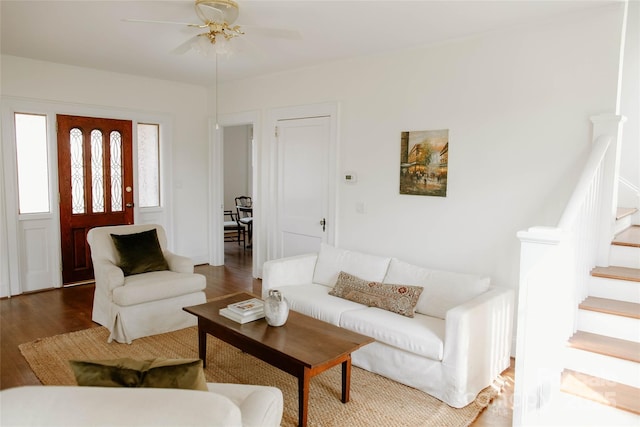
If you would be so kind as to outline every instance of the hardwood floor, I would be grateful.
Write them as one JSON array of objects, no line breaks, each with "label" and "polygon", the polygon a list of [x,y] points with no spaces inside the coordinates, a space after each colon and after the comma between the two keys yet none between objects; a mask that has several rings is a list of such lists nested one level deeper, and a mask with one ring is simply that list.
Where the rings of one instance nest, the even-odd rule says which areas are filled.
[{"label": "hardwood floor", "polygon": [[[97,326],[91,319],[94,285],[83,285],[22,295],[0,300],[0,390],[21,385],[36,385],[40,384],[18,349],[19,344],[50,336],[84,329]],[[261,289],[261,280],[251,278],[251,251],[246,252],[236,243],[225,243],[225,266],[214,267],[208,265],[196,266],[196,272],[205,275],[207,279],[206,296],[211,298],[241,291],[245,291],[260,295]],[[503,392],[480,415],[471,426],[511,426],[513,393],[514,365],[512,360],[512,366],[501,375],[505,382]]]}]

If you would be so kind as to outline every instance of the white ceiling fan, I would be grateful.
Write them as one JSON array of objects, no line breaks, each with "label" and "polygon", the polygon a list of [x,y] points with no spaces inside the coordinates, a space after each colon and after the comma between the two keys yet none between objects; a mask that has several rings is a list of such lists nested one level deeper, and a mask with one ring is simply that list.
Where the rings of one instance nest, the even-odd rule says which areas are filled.
[{"label": "white ceiling fan", "polygon": [[[239,15],[239,7],[236,1],[232,0],[195,0],[195,12],[202,23],[189,23],[169,21],[146,20],[140,19],[123,19],[127,22],[164,24],[180,25],[205,30],[204,32],[195,35],[183,43],[173,50],[174,53],[184,53],[194,48],[197,48],[200,40],[207,40],[210,44],[214,45],[221,40],[228,41],[234,38],[245,34],[240,25],[233,25]],[[259,33],[266,36],[290,39],[301,39],[299,32],[292,30],[242,26],[250,29],[251,33]]]}]

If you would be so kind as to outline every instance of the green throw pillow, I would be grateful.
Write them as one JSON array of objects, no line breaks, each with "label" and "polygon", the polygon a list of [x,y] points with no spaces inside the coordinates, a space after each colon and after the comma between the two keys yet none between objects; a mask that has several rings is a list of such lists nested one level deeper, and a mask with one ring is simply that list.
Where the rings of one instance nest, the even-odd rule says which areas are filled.
[{"label": "green throw pillow", "polygon": [[110,234],[119,256],[118,266],[122,269],[125,276],[143,273],[153,271],[160,271],[169,269],[168,263],[164,257],[159,242],[156,229],[152,229],[144,232],[121,235]]},{"label": "green throw pillow", "polygon": [[409,317],[414,317],[416,305],[419,297],[423,291],[423,287],[418,286],[386,284],[364,280],[356,276],[341,271],[335,285],[329,293],[331,295],[363,304],[370,307],[374,307],[389,311]]},{"label": "green throw pillow", "polygon": [[165,359],[159,358],[147,360],[136,360],[127,358],[108,360],[70,360],[69,362],[79,386],[122,387],[163,388],[172,388],[208,391],[201,359]]}]

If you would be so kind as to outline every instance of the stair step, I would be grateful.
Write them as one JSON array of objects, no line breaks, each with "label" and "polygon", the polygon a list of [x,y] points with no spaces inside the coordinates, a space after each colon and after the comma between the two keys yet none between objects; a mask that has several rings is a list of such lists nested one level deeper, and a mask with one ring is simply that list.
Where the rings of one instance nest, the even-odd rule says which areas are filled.
[{"label": "stair step", "polygon": [[580,309],[577,316],[577,329],[581,331],[610,337],[640,343],[640,319],[636,319],[623,316],[613,315],[601,312],[588,310]]},{"label": "stair step", "polygon": [[640,269],[640,248],[626,245],[617,245],[612,243],[610,247],[609,264],[612,265],[630,268]]},{"label": "stair step", "polygon": [[[596,297],[632,302],[640,304],[640,269],[635,269],[629,268],[628,270],[623,267],[598,267],[591,271],[592,273],[588,280],[588,295]],[[638,276],[636,281],[636,275]]]},{"label": "stair step", "polygon": [[610,427],[618,426],[633,427],[640,425],[640,415],[610,406],[601,404],[588,399],[582,398],[569,393],[560,391],[550,403],[544,414],[530,425],[546,426],[581,427],[601,427],[605,426]]},{"label": "stair step", "polygon": [[634,387],[640,388],[640,363],[635,362],[589,351],[567,346],[564,353],[561,355],[564,368],[584,373],[600,378],[628,385]]},{"label": "stair step", "polygon": [[624,267],[616,266],[611,266],[607,267],[596,267],[591,271],[591,275],[597,277],[608,278],[622,280],[626,280],[640,282],[640,269]]},{"label": "stair step", "polygon": [[618,208],[616,215],[616,219],[614,225],[614,236],[630,227],[635,223],[637,224],[637,220],[634,219],[637,217],[637,208]]},{"label": "stair step", "polygon": [[578,331],[568,340],[569,347],[594,353],[612,357],[637,363],[640,363],[640,343],[605,336],[582,331]]},{"label": "stair step", "polygon": [[612,245],[633,247],[640,248],[640,225],[634,225],[617,234],[612,241]]},{"label": "stair step", "polygon": [[561,391],[622,410],[638,414],[640,414],[640,389],[623,384],[589,375],[571,370],[565,369],[562,374],[561,381]]},{"label": "stair step", "polygon": [[631,215],[632,215],[639,210],[636,208],[632,208],[618,207],[617,209],[616,216],[616,220],[619,220]]},{"label": "stair step", "polygon": [[636,319],[640,319],[640,304],[624,301],[615,300],[589,296],[579,306],[580,309],[594,311],[618,316],[622,316]]}]

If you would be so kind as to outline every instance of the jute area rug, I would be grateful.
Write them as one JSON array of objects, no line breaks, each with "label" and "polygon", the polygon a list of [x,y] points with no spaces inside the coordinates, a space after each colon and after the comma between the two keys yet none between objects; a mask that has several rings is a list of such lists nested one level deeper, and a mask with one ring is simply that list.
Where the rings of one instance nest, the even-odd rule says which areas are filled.
[{"label": "jute area rug", "polygon": [[[489,387],[481,392],[474,402],[464,408],[456,409],[422,392],[356,367],[352,369],[350,401],[346,404],[341,403],[341,367],[337,366],[311,379],[308,426],[337,426],[468,426],[499,392],[496,387]],[[67,361],[71,359],[106,359],[126,357],[141,359],[158,357],[173,358],[198,358],[197,328],[193,327],[169,333],[138,339],[131,344],[107,343],[108,331],[103,326],[75,332],[50,337],[19,345],[20,350],[34,372],[44,385],[75,385],[75,380]],[[297,426],[298,415],[297,379],[213,337],[208,336],[206,378],[210,382],[255,384],[275,386],[282,390],[284,397],[283,426]]]}]

